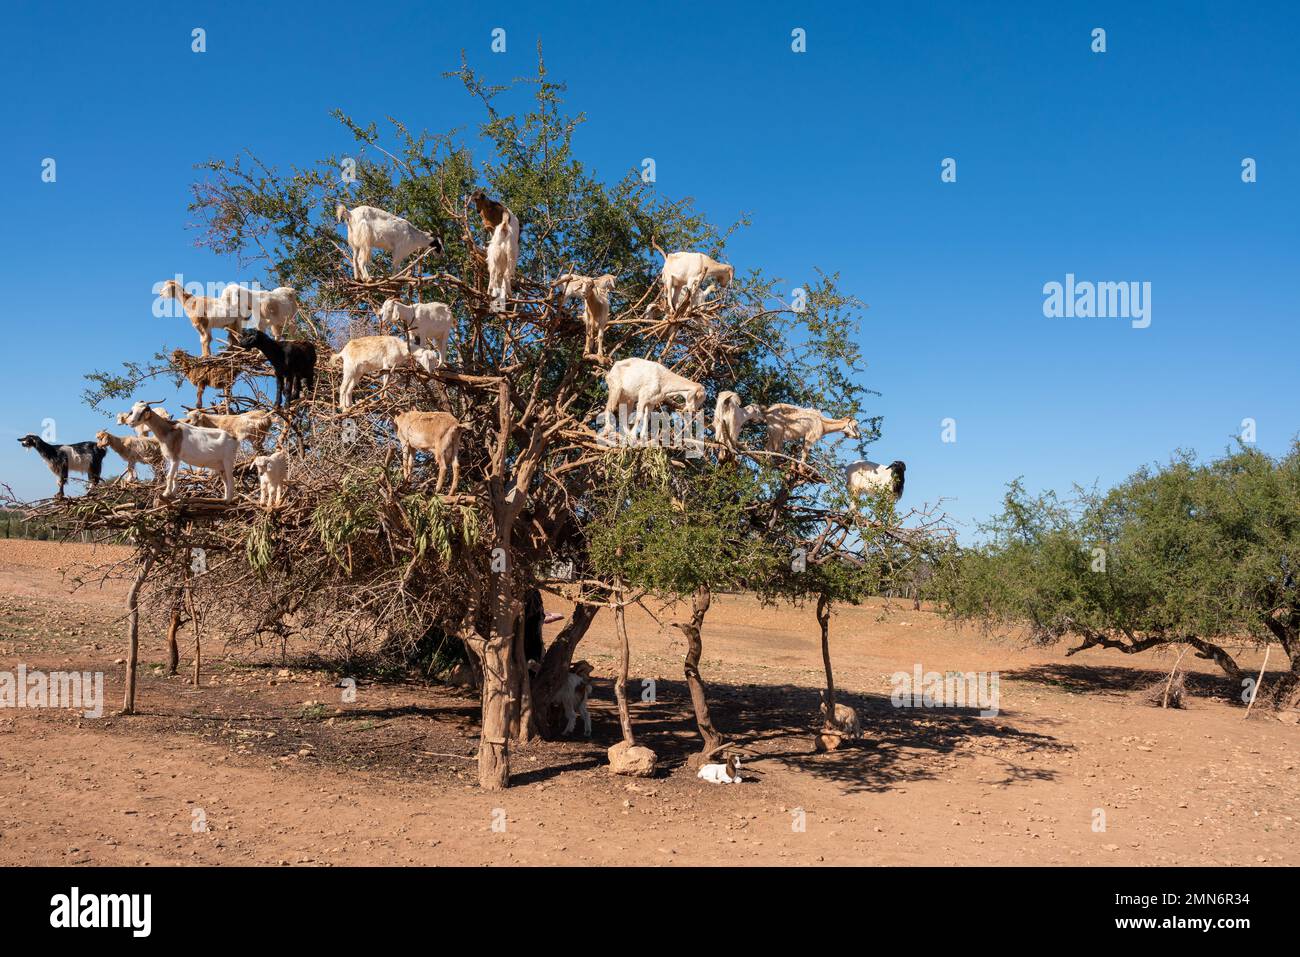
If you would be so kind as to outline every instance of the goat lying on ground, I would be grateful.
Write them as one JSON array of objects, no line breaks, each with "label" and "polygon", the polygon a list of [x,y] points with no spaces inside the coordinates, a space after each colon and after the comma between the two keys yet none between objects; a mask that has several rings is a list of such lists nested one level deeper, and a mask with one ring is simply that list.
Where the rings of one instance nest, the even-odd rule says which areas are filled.
[{"label": "goat lying on ground", "polygon": [[837,702],[834,711],[834,719],[829,718],[825,692],[823,688],[820,692],[821,702],[819,708],[825,722],[830,727],[838,731],[847,739],[856,740],[861,736],[861,729],[857,713],[852,707]]},{"label": "goat lying on ground", "polygon": [[414,454],[416,450],[431,452],[438,464],[438,471],[435,487],[435,494],[441,491],[447,468],[451,466],[451,485],[448,493],[455,494],[459,476],[458,455],[461,425],[451,413],[439,411],[425,412],[409,410],[393,418],[397,436],[403,452],[403,475],[406,480],[410,480],[414,464]]},{"label": "goat lying on ground", "polygon": [[56,497],[63,498],[69,472],[79,472],[87,475],[89,487],[93,489],[100,481],[103,461],[108,450],[91,441],[64,444],[49,444],[33,433],[18,438],[19,445],[36,450],[58,481]]},{"label": "goat lying on ground", "polygon": [[135,470],[137,464],[149,465],[153,470],[155,479],[162,469],[162,460],[161,449],[156,439],[143,437],[139,435],[120,437],[100,429],[96,435],[96,443],[99,447],[111,450],[124,460],[126,468],[119,478],[134,482],[138,480]]},{"label": "goat lying on ground", "polygon": [[148,402],[138,400],[127,415],[126,424],[133,427],[141,424],[146,425],[158,440],[166,467],[166,480],[162,495],[169,497],[175,494],[179,469],[181,462],[220,471],[224,482],[224,502],[233,501],[234,487],[233,469],[239,440],[218,429],[204,428],[163,418],[155,413]]},{"label": "goat lying on ground", "polygon": [[282,503],[286,488],[289,468],[288,454],[282,449],[267,455],[259,455],[253,461],[253,465],[258,475],[259,483],[259,505],[272,508],[277,507]]},{"label": "goat lying on ground", "polygon": [[254,450],[259,453],[263,450],[272,425],[272,413],[265,410],[258,410],[232,415],[212,414],[194,410],[187,413],[183,420],[189,424],[205,428],[219,429],[239,441],[248,441]]},{"label": "goat lying on ground", "polygon": [[343,371],[339,400],[341,410],[346,411],[351,407],[354,388],[367,373],[382,372],[382,389],[386,390],[390,371],[395,369],[417,365],[431,372],[438,367],[438,358],[434,350],[412,349],[404,339],[392,336],[368,336],[351,339],[338,354],[331,355],[330,365],[341,365]]},{"label": "goat lying on ground", "polygon": [[354,278],[370,280],[369,263],[373,250],[389,251],[392,258],[392,272],[396,275],[409,257],[423,249],[431,247],[436,255],[441,255],[444,247],[441,240],[419,229],[404,218],[375,207],[362,205],[349,210],[341,203],[336,206],[336,220],[347,223],[347,239],[351,250]]},{"label": "goat lying on ground", "polygon": [[753,421],[764,422],[764,412],[761,406],[752,404],[742,407],[740,397],[735,391],[723,391],[718,394],[715,410],[714,429],[716,440],[732,452],[738,448],[740,433],[745,424]]},{"label": "goat lying on ground", "polygon": [[649,430],[649,412],[674,399],[682,400],[684,415],[693,415],[702,409],[705,399],[705,390],[703,386],[673,372],[657,362],[640,358],[627,358],[614,363],[606,375],[608,395],[605,413],[605,430],[613,429],[614,423],[614,412],[634,403],[636,411],[631,435],[635,437]]},{"label": "goat lying on ground", "polygon": [[815,409],[803,408],[783,403],[769,405],[764,411],[764,419],[769,427],[765,449],[769,452],[781,452],[788,441],[797,441],[801,443],[800,462],[806,461],[810,448],[825,435],[841,431],[850,438],[860,439],[859,425],[854,417],[828,418]]},{"label": "goat lying on ground", "polygon": [[171,364],[189,380],[196,390],[196,407],[202,407],[204,394],[207,388],[221,389],[228,402],[230,390],[239,372],[226,358],[216,359],[190,356],[181,349],[176,349],[171,354]]},{"label": "goat lying on ground", "polygon": [[712,783],[730,784],[742,782],[739,771],[742,763],[734,753],[729,755],[725,764],[710,763],[702,765],[697,773],[697,777]]},{"label": "goat lying on ground", "polygon": [[440,364],[446,364],[448,340],[455,321],[450,307],[443,303],[426,303],[406,304],[394,299],[388,299],[383,303],[379,315],[381,322],[399,327],[404,331],[409,331],[414,345],[437,350]]},{"label": "goat lying on ground", "polygon": [[553,284],[563,286],[563,299],[582,298],[584,305],[583,318],[585,330],[584,352],[589,354],[594,344],[597,357],[604,357],[603,340],[604,332],[610,316],[610,295],[617,278],[608,273],[596,278],[567,273],[557,278]]},{"label": "goat lying on ground", "polygon": [[220,299],[230,309],[245,319],[252,317],[255,321],[255,328],[264,331],[268,330],[277,338],[282,336],[285,328],[296,316],[299,306],[296,290],[291,287],[279,287],[272,290],[250,289],[233,283],[223,290]]},{"label": "goat lying on ground", "polygon": [[225,329],[233,342],[240,329],[243,317],[229,304],[220,299],[189,294],[176,280],[167,280],[162,286],[159,295],[180,300],[183,309],[201,338],[201,357],[210,357],[211,332],[215,329]]},{"label": "goat lying on ground", "polygon": [[[146,426],[137,426],[134,430],[137,436],[142,437],[149,437],[149,432]],[[164,408],[161,407],[154,409],[155,413],[164,418],[170,419],[172,415]],[[127,412],[122,412],[117,414],[116,419],[117,424],[122,425],[126,425]],[[156,441],[151,438],[150,441]]]},{"label": "goat lying on ground", "polygon": [[901,460],[896,460],[887,465],[882,465],[864,460],[848,465],[845,470],[848,489],[853,494],[874,494],[887,493],[896,501],[902,496],[904,487],[906,466]]},{"label": "goat lying on ground", "polygon": [[509,298],[519,256],[520,224],[515,214],[502,206],[503,214],[499,223],[495,226],[486,254],[489,277],[488,293],[490,298],[497,301],[504,307],[505,300]]},{"label": "goat lying on ground", "polygon": [[591,722],[588,707],[588,700],[592,684],[591,679],[592,665],[583,659],[570,665],[570,671],[566,681],[559,690],[557,700],[563,706],[566,722],[563,734],[573,733],[578,715],[582,717],[585,737],[591,737]]},{"label": "goat lying on ground", "polygon": [[701,284],[706,280],[713,280],[720,286],[727,289],[734,280],[734,266],[721,263],[702,253],[682,252],[666,253],[652,242],[652,246],[665,260],[661,276],[669,316],[675,315],[678,309],[678,294],[685,293],[682,305],[689,306],[696,303]]},{"label": "goat lying on ground", "polygon": [[240,337],[240,345],[245,348],[255,348],[262,352],[273,368],[276,381],[275,407],[280,408],[283,401],[287,407],[300,397],[303,387],[312,388],[315,379],[316,347],[312,342],[304,340],[279,342],[260,330],[249,330]]}]

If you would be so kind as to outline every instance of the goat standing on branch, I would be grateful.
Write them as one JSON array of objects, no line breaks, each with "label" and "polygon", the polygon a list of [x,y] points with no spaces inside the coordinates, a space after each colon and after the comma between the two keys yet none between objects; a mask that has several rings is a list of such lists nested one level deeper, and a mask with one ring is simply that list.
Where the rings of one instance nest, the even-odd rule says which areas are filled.
[{"label": "goat standing on branch", "polygon": [[486,253],[489,276],[488,296],[502,308],[509,297],[517,266],[520,248],[520,225],[516,215],[503,205],[487,198],[479,191],[473,197],[486,226],[491,221],[493,232]]},{"label": "goat standing on branch", "polygon": [[765,449],[771,453],[780,453],[787,442],[796,441],[801,444],[800,462],[805,462],[812,446],[827,434],[842,432],[849,438],[857,439],[861,437],[857,420],[853,417],[829,418],[817,410],[781,403],[768,406],[764,411],[764,417],[769,429]]},{"label": "goat standing on branch", "polygon": [[259,480],[259,504],[268,508],[276,508],[282,503],[286,488],[289,468],[289,459],[285,450],[279,450],[269,455],[259,455],[252,461]]},{"label": "goat standing on branch", "polygon": [[193,409],[183,418],[187,423],[204,428],[221,430],[239,441],[248,441],[254,450],[260,454],[263,449],[272,424],[272,413],[264,410],[257,410],[234,415],[224,415],[205,413]]},{"label": "goat standing on branch", "polygon": [[175,495],[179,467],[183,463],[221,471],[224,483],[224,502],[231,502],[234,496],[234,462],[239,442],[234,437],[218,429],[203,428],[163,418],[155,413],[148,402],[138,400],[127,415],[126,425],[146,425],[157,439],[166,465],[166,480],[163,491],[165,498]]},{"label": "goat standing on branch", "polygon": [[870,461],[864,460],[850,464],[845,470],[847,485],[850,492],[856,495],[886,493],[896,501],[902,496],[904,487],[906,466],[901,460],[896,460],[887,465],[880,465]]},{"label": "goat standing on branch", "polygon": [[748,422],[764,422],[764,412],[761,406],[753,404],[742,406],[740,397],[735,391],[723,391],[718,394],[715,408],[714,429],[716,440],[732,453],[738,449],[741,430]]},{"label": "goat standing on branch", "polygon": [[553,284],[562,286],[563,299],[581,298],[584,304],[583,317],[585,331],[584,354],[590,354],[594,345],[598,359],[604,357],[603,337],[610,317],[610,295],[617,278],[609,273],[596,277],[590,277],[574,274],[566,274],[557,278]]},{"label": "goat standing on branch", "polygon": [[300,397],[303,387],[311,388],[315,381],[316,347],[312,342],[299,340],[279,342],[260,330],[249,330],[240,337],[240,345],[245,348],[256,348],[265,356],[273,368],[276,382],[275,408],[280,408],[282,404],[289,406]]},{"label": "goat standing on branch", "polygon": [[634,404],[636,411],[630,437],[637,438],[649,434],[649,412],[676,399],[683,403],[683,413],[688,416],[698,413],[704,406],[705,390],[702,385],[673,372],[658,362],[639,358],[628,358],[615,363],[606,375],[608,394],[605,412],[605,430],[613,429],[615,410],[623,410],[622,415],[626,418],[628,404]]},{"label": "goat standing on branch", "polygon": [[179,348],[172,352],[170,357],[172,365],[186,377],[196,389],[196,407],[203,408],[203,395],[208,388],[221,389],[227,402],[234,382],[238,375],[238,369],[226,358],[208,358],[191,356]]},{"label": "goat standing on branch", "polygon": [[695,304],[700,285],[707,279],[712,279],[723,288],[728,288],[734,280],[734,266],[720,263],[705,254],[692,252],[682,252],[666,253],[652,241],[652,247],[665,259],[661,277],[669,318],[677,315],[679,294],[686,293],[681,303],[687,308]]},{"label": "goat standing on branch", "polygon": [[403,454],[403,477],[409,481],[414,467],[414,454],[417,450],[431,452],[439,465],[434,491],[440,494],[448,465],[451,469],[451,485],[448,494],[455,494],[459,479],[459,461],[458,457],[461,425],[457,419],[449,413],[440,411],[426,412],[411,410],[400,414],[393,419],[397,437],[401,445]]},{"label": "goat standing on branch", "polygon": [[36,450],[58,481],[56,497],[63,498],[69,471],[87,474],[89,486],[92,490],[100,481],[102,465],[107,449],[89,441],[56,445],[48,443],[34,434],[27,434],[18,439],[19,444]]},{"label": "goat standing on branch", "polygon": [[414,254],[429,247],[439,256],[443,251],[443,244],[440,239],[416,227],[405,219],[376,207],[361,205],[349,210],[341,203],[336,206],[336,221],[346,222],[348,243],[351,250],[353,273],[356,279],[367,280],[371,278],[369,266],[371,255],[375,249],[391,253],[393,274],[398,273],[405,262]]},{"label": "goat standing on branch", "polygon": [[390,372],[395,369],[417,365],[430,372],[438,367],[438,355],[434,350],[412,349],[405,340],[392,336],[368,336],[350,340],[339,353],[332,355],[330,365],[341,365],[343,374],[339,397],[340,410],[347,411],[351,406],[355,387],[367,373],[382,372],[381,391],[386,391]]},{"label": "goat standing on branch", "polygon": [[96,442],[99,447],[112,450],[124,460],[126,467],[119,479],[134,482],[138,480],[135,471],[137,464],[145,464],[152,468],[156,477],[161,471],[162,463],[161,448],[156,440],[138,435],[121,437],[112,434],[103,429],[96,433]]},{"label": "goat standing on branch", "polygon": [[410,333],[413,345],[436,350],[439,357],[439,366],[446,363],[448,343],[454,320],[450,307],[443,303],[417,303],[409,305],[390,298],[383,303],[379,315],[380,321]]},{"label": "goat standing on branch", "polygon": [[243,319],[254,318],[255,328],[264,332],[268,330],[277,338],[282,337],[285,329],[297,315],[299,304],[296,290],[291,287],[279,287],[272,290],[250,289],[233,283],[223,290],[220,299],[231,310]]},{"label": "goat standing on branch", "polygon": [[234,306],[222,299],[190,294],[176,280],[169,280],[162,284],[160,292],[161,297],[177,299],[200,337],[201,345],[201,357],[210,357],[211,332],[215,329],[226,329],[232,343],[241,329],[242,317]]}]

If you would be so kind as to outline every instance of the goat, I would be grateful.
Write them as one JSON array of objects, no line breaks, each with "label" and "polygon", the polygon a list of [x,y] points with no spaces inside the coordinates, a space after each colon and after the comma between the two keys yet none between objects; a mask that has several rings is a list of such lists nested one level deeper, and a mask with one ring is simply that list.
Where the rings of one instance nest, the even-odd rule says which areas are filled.
[{"label": "goat", "polygon": [[735,451],[738,447],[740,433],[744,425],[752,421],[764,422],[765,414],[761,406],[752,404],[741,407],[740,396],[733,391],[722,391],[717,397],[714,420],[714,430],[717,441],[730,451]]},{"label": "goat", "polygon": [[233,501],[234,489],[233,468],[239,440],[218,429],[203,428],[184,422],[165,419],[155,413],[148,402],[142,400],[135,402],[127,416],[126,424],[133,427],[140,424],[146,425],[158,440],[166,467],[166,480],[163,491],[164,498],[175,494],[178,473],[181,463],[213,469],[220,469],[224,484],[224,502]]},{"label": "goat", "polygon": [[426,412],[409,410],[394,417],[393,421],[403,454],[403,477],[409,481],[414,465],[414,454],[416,450],[431,452],[438,464],[435,492],[440,492],[449,464],[452,471],[449,493],[454,493],[458,484],[459,472],[458,454],[461,428],[460,422],[450,413],[440,411]]},{"label": "goat", "polygon": [[710,763],[702,765],[696,774],[698,778],[712,783],[729,784],[740,783],[742,779],[739,772],[741,765],[739,758],[733,753],[729,755],[725,764]]},{"label": "goat", "polygon": [[190,356],[181,349],[176,349],[171,354],[171,364],[183,374],[196,389],[196,407],[202,407],[204,394],[207,388],[221,389],[228,401],[231,388],[239,373],[238,369],[225,358],[214,359],[210,358]]},{"label": "goat", "polygon": [[350,247],[354,278],[370,280],[369,263],[373,250],[389,251],[392,258],[392,270],[395,275],[411,255],[425,248],[432,248],[435,254],[441,255],[444,249],[441,239],[419,229],[404,218],[375,207],[362,205],[349,210],[341,203],[336,206],[336,221],[346,222],[348,243]]},{"label": "goat", "polygon": [[241,414],[225,415],[205,413],[198,410],[194,410],[187,413],[183,420],[189,424],[205,428],[218,429],[232,436],[238,441],[248,441],[255,451],[260,453],[263,449],[272,424],[272,413],[265,410],[250,411]]},{"label": "goat", "polygon": [[243,318],[236,309],[222,299],[189,294],[176,280],[169,280],[162,284],[160,295],[179,300],[192,325],[199,334],[201,343],[201,356],[205,358],[210,356],[211,333],[213,329],[225,329],[233,341],[240,330]]},{"label": "goat", "polygon": [[637,436],[649,430],[648,412],[675,398],[682,399],[684,414],[693,415],[702,409],[705,399],[705,390],[703,386],[673,372],[655,361],[633,357],[621,360],[613,364],[605,377],[609,392],[605,412],[605,430],[613,428],[613,412],[631,402],[636,402],[636,414],[631,435]]},{"label": "goat", "polygon": [[296,290],[291,287],[279,287],[272,290],[251,289],[232,283],[221,292],[220,300],[230,309],[238,313],[242,319],[255,318],[255,328],[264,331],[268,330],[277,338],[282,337],[285,328],[297,314],[299,306]]},{"label": "goat", "polygon": [[700,284],[707,279],[711,279],[724,288],[728,288],[734,280],[734,266],[721,263],[702,253],[682,252],[666,253],[652,241],[652,247],[665,259],[661,275],[669,316],[676,315],[678,293],[686,291],[685,305],[696,305]]},{"label": "goat", "polygon": [[829,718],[825,689],[820,692],[821,701],[819,708],[827,727],[832,728],[850,740],[855,740],[861,737],[861,729],[857,713],[852,707],[837,702],[834,709],[834,719]]},{"label": "goat", "polygon": [[566,722],[563,734],[567,735],[573,732],[578,714],[583,718],[584,736],[591,737],[591,722],[588,706],[588,699],[592,685],[591,676],[593,668],[589,662],[582,660],[571,664],[567,679],[561,686],[557,695],[558,702],[563,706]]},{"label": "goat", "polygon": [[119,478],[132,482],[138,481],[135,470],[137,464],[150,465],[156,476],[161,472],[162,462],[161,449],[156,440],[137,435],[120,437],[100,429],[96,435],[96,445],[113,451],[126,462],[126,468]]},{"label": "goat", "polygon": [[610,316],[610,295],[617,278],[609,273],[595,278],[573,274],[565,274],[554,280],[553,285],[563,284],[563,298],[581,298],[584,304],[583,317],[585,332],[584,353],[589,353],[594,343],[598,357],[603,357],[603,335]]},{"label": "goat", "polygon": [[[148,437],[149,433],[147,427],[143,426],[137,426],[134,430],[139,437]],[[116,417],[117,424],[125,426],[128,413],[124,412],[119,412]],[[171,418],[170,413],[164,408],[160,407],[154,409],[155,413],[165,418]]]},{"label": "goat", "polygon": [[17,440],[21,446],[35,449],[58,481],[56,497],[63,498],[69,471],[87,474],[89,487],[93,489],[100,481],[102,464],[108,450],[90,441],[56,445],[48,443],[35,434],[27,434]]},{"label": "goat", "polygon": [[431,372],[437,365],[437,355],[432,350],[412,349],[405,340],[392,336],[369,336],[351,339],[340,352],[331,356],[330,365],[342,365],[343,374],[339,398],[340,409],[346,411],[350,408],[355,387],[364,375],[374,372],[382,372],[382,389],[386,390],[389,374],[393,369],[417,364]]},{"label": "goat", "polygon": [[494,229],[499,225],[508,211],[504,204],[488,198],[482,190],[476,190],[470,197],[476,206],[485,228]]},{"label": "goat", "polygon": [[902,496],[904,487],[906,466],[901,460],[896,460],[887,465],[880,465],[870,461],[862,460],[847,466],[845,470],[847,484],[850,492],[856,494],[877,494],[885,491],[896,501]]},{"label": "goat", "polygon": [[781,452],[787,441],[799,441],[802,447],[800,461],[805,462],[811,446],[828,434],[842,431],[849,438],[860,439],[859,423],[853,417],[829,418],[816,410],[783,403],[767,406],[763,413],[769,429],[765,447],[768,452]]},{"label": "goat", "polygon": [[519,255],[520,226],[517,218],[511,211],[503,207],[503,214],[501,220],[495,227],[487,249],[486,256],[489,273],[488,293],[490,298],[499,302],[502,306],[509,297]]},{"label": "goat", "polygon": [[454,324],[453,314],[449,306],[442,303],[417,303],[409,305],[391,298],[383,303],[379,314],[381,322],[393,324],[411,332],[414,344],[427,348],[431,345],[438,353],[440,366],[446,362],[448,341]]},{"label": "goat", "polygon": [[312,342],[303,340],[278,341],[259,329],[247,330],[240,338],[240,345],[245,348],[256,348],[265,356],[273,368],[276,382],[275,408],[281,408],[282,398],[286,406],[291,404],[301,396],[302,387],[312,388],[315,380],[316,348]]},{"label": "goat", "polygon": [[282,504],[288,477],[289,461],[287,453],[283,450],[277,450],[271,454],[257,456],[253,461],[253,465],[258,475],[259,483],[259,504],[264,507],[275,508]]}]

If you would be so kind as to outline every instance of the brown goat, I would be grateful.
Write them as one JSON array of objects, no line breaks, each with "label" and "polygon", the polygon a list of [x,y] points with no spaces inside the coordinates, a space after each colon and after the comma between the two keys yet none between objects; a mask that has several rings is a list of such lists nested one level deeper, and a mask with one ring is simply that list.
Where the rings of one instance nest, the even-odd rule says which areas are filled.
[{"label": "brown goat", "polygon": [[393,419],[397,436],[403,450],[403,477],[409,481],[414,465],[414,454],[416,450],[431,452],[438,463],[438,473],[434,492],[441,491],[447,467],[451,466],[452,472],[449,493],[454,493],[458,484],[459,474],[458,454],[461,425],[452,414],[440,411],[426,412],[411,410],[400,414]]},{"label": "brown goat", "polygon": [[222,389],[228,401],[230,390],[239,372],[226,358],[207,358],[190,356],[181,349],[176,349],[171,354],[171,363],[196,387],[196,407],[202,408],[204,391],[208,388]]},{"label": "brown goat", "polygon": [[477,208],[485,228],[494,229],[501,223],[506,211],[504,204],[488,198],[483,191],[479,190],[470,195],[472,200]]},{"label": "brown goat", "polygon": [[201,357],[210,357],[211,330],[216,329],[225,329],[233,341],[241,329],[242,319],[235,308],[219,299],[189,293],[176,280],[168,280],[161,288],[159,295],[179,300],[194,329],[199,333],[201,344]]}]

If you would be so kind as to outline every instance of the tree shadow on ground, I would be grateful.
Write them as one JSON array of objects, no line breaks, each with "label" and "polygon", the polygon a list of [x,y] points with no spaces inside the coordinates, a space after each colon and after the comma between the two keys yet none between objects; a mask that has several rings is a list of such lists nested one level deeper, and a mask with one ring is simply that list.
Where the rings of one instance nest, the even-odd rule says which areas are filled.
[{"label": "tree shadow on ground", "polygon": [[[1164,670],[1085,664],[1052,663],[1036,665],[1019,670],[1001,672],[1001,679],[1009,681],[1016,681],[1054,686],[1073,693],[1090,694],[1125,694],[1148,689],[1168,679],[1173,662]],[[1210,673],[1188,670],[1183,673],[1187,693],[1197,697],[1220,697],[1230,700],[1240,700],[1241,686],[1222,673]]]}]

